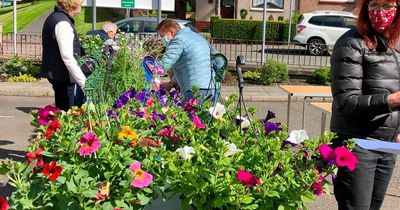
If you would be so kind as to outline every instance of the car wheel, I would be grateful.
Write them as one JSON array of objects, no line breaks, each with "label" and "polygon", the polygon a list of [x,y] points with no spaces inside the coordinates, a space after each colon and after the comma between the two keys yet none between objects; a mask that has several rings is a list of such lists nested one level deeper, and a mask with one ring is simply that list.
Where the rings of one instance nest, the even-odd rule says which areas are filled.
[{"label": "car wheel", "polygon": [[312,55],[318,56],[323,55],[326,50],[326,46],[322,39],[317,38],[313,38],[308,41],[308,45],[307,45],[309,53]]}]

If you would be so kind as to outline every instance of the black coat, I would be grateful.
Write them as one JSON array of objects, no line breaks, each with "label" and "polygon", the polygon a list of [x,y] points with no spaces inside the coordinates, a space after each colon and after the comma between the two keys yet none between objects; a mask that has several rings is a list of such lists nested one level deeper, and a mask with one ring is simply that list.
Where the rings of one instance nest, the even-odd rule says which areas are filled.
[{"label": "black coat", "polygon": [[331,123],[331,131],[345,136],[364,138],[368,137],[388,141],[394,141],[399,133],[399,115],[398,111],[392,111],[388,104],[388,95],[396,92],[400,90],[400,69],[395,57],[400,58],[399,50],[386,48],[382,41],[378,42],[380,50],[369,50],[360,36],[355,30],[351,30],[346,33],[336,42],[331,59],[331,86],[333,97],[333,101]]}]

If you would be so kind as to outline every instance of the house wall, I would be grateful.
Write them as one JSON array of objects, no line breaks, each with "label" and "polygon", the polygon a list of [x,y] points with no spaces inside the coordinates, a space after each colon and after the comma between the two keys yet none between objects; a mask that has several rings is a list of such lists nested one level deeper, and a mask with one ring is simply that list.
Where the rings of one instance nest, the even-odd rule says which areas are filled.
[{"label": "house wall", "polygon": [[332,10],[347,11],[352,12],[357,15],[359,9],[358,9],[362,1],[363,0],[355,0],[355,2],[350,3],[330,2],[324,2],[324,0],[300,0],[299,5],[299,9],[301,13],[311,12],[317,10]]},{"label": "house wall", "polygon": [[210,21],[210,17],[214,15],[215,13],[215,4],[216,0],[211,1],[214,3],[209,3],[209,0],[197,0],[196,3],[196,21],[204,22],[205,21],[209,22]]},{"label": "house wall", "polygon": [[[251,15],[254,20],[262,20],[263,18],[263,9],[261,8],[252,8],[252,0],[235,0],[237,1],[236,12],[236,17],[240,19],[240,10],[243,9],[249,10],[248,11],[247,19],[249,19]],[[282,10],[276,11],[268,10],[267,8],[267,19],[271,14],[274,18],[274,20],[278,20],[278,16],[283,16],[285,20],[288,20],[289,18],[290,4],[290,0],[284,0],[284,9]],[[296,7],[296,0],[292,0],[292,11],[295,11]],[[304,1],[310,1],[308,0],[301,0]]]}]

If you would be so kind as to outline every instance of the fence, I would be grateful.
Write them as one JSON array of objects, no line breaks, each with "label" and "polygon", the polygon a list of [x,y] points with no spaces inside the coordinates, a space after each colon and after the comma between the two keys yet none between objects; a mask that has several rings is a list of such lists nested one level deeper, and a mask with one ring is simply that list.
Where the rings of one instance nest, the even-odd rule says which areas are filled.
[{"label": "fence", "polygon": [[[17,54],[23,57],[33,58],[38,59],[40,59],[42,54],[42,36],[39,34],[17,34],[16,39],[17,44],[16,53]],[[3,33],[2,36],[2,42],[0,52],[2,55],[7,56],[13,55],[13,50],[14,52],[13,45],[13,34],[11,33]]]},{"label": "fence", "polygon": [[[277,42],[266,42],[265,55],[265,60],[274,59],[287,64],[293,67],[308,68],[324,66],[330,66],[330,56],[326,53],[319,56],[310,55],[306,47],[295,44],[297,43]],[[226,56],[230,62],[235,62],[238,55],[244,55],[247,64],[259,65],[261,64],[262,48],[262,41],[256,41],[231,40],[225,39],[212,39],[210,42],[218,51]],[[17,54],[24,57],[35,58],[40,59],[42,54],[41,34],[17,34]],[[3,34],[0,54],[7,55],[13,55],[13,34]],[[148,35],[139,35],[135,39],[142,39],[148,37]],[[327,46],[321,46],[325,48]]]}]

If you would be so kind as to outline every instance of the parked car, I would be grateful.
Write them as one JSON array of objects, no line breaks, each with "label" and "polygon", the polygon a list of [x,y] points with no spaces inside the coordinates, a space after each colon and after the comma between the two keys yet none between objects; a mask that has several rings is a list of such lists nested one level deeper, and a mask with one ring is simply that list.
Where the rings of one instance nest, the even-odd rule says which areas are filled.
[{"label": "parked car", "polygon": [[353,28],[355,28],[356,24],[357,16],[356,16],[350,12],[321,10],[310,13],[306,13],[302,14],[299,18],[299,23],[296,28],[296,35],[293,40],[307,47],[307,49],[311,55],[321,55],[328,51],[332,49],[337,40],[347,31]]},{"label": "parked car", "polygon": [[[158,18],[152,17],[130,17],[132,18],[127,18],[116,22],[116,24],[121,32],[129,33],[154,35],[156,34],[156,29],[158,24],[157,19]],[[181,27],[182,28],[186,27],[190,27],[192,30],[196,31],[193,26],[193,22],[186,20],[182,20],[176,19],[176,20]]]}]

